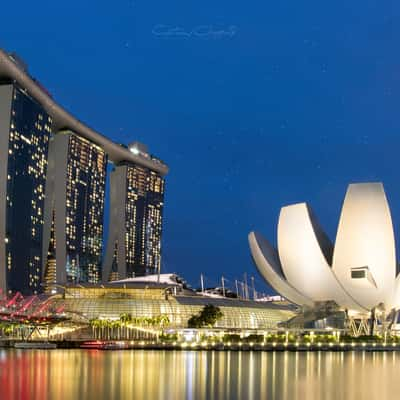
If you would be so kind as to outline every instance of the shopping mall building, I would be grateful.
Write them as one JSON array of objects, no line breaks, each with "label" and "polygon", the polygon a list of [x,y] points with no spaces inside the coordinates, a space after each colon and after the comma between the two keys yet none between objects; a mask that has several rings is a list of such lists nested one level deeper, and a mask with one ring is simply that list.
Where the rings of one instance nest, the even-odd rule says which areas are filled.
[{"label": "shopping mall building", "polygon": [[52,309],[62,309],[72,322],[88,322],[94,319],[119,320],[121,315],[129,314],[134,318],[149,318],[161,316],[168,317],[170,328],[186,328],[188,320],[191,316],[200,312],[206,304],[210,304],[219,307],[223,315],[216,323],[216,328],[267,329],[276,329],[279,323],[287,320],[295,315],[295,310],[292,305],[285,303],[263,302],[218,296],[210,297],[194,291],[179,282],[179,278],[174,275],[161,275],[162,279],[158,283],[156,278],[152,281],[148,279],[136,278],[109,283],[100,286],[88,284],[64,287],[64,294],[55,295],[50,302]]}]

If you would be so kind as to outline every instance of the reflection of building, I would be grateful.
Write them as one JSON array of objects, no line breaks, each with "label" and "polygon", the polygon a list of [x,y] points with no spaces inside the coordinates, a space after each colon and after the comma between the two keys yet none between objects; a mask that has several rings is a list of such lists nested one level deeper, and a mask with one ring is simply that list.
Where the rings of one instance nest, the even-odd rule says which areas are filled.
[{"label": "reflection of building", "polygon": [[391,216],[382,184],[378,183],[365,183],[353,184],[348,187],[342,211],[334,248],[318,224],[309,207],[303,203],[285,207],[281,210],[278,227],[278,252],[259,234],[252,232],[249,236],[250,248],[259,271],[273,288],[284,297],[296,304],[320,310],[324,304],[337,307],[342,310],[348,310],[350,314],[365,314],[382,312],[384,320],[389,313],[400,308],[400,281],[396,277],[396,264],[394,235]]},{"label": "reflection of building", "polygon": [[41,291],[42,261],[42,236],[44,212],[44,200],[48,145],[52,122],[51,118],[37,102],[24,90],[15,83],[9,84],[5,83],[0,86],[0,288],[9,292],[18,290],[25,294],[33,294]]},{"label": "reflection of building", "polygon": [[[164,180],[161,175],[150,169],[126,162],[117,165],[111,173],[110,182],[110,225],[106,256],[103,268],[103,281],[107,281],[129,277],[139,276],[154,273],[159,270],[161,262],[161,242],[164,187]],[[136,152],[144,157],[149,157],[147,150],[144,146],[136,143],[130,146],[131,150]]]},{"label": "reflection of building", "polygon": [[50,142],[49,159],[49,165],[47,177],[46,216],[45,221],[43,254],[47,254],[52,226],[55,231],[55,250],[57,269],[57,282],[88,282],[95,283],[99,281],[102,249],[103,224],[106,164],[106,155],[101,148],[85,139],[79,137],[69,131],[64,131],[56,134]]}]

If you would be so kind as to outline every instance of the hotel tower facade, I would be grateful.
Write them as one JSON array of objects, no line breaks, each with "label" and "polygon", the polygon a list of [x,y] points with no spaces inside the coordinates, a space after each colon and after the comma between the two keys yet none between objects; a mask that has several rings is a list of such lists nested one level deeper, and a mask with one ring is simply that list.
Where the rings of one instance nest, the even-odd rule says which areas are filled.
[{"label": "hotel tower facade", "polygon": [[[111,275],[116,258],[108,251],[104,262],[102,258],[105,241],[110,249],[119,244],[117,269],[120,278],[154,272],[160,269],[163,196],[164,192],[164,177],[168,172],[168,167],[158,159],[150,155],[144,145],[126,146],[115,143],[87,126],[61,107],[37,81],[29,75],[26,65],[15,55],[11,55],[0,49],[0,292],[10,294],[18,291],[25,295],[36,294],[44,291],[44,285],[55,288],[66,283],[97,283],[107,275]],[[109,239],[105,238],[103,233],[107,164],[113,168],[110,178],[110,226]],[[117,205],[119,220],[116,226],[113,212]],[[119,184],[123,175],[125,184]],[[122,232],[116,233],[117,225]]]},{"label": "hotel tower facade", "polygon": [[12,291],[19,291],[26,294],[41,292],[42,256],[44,209],[44,203],[48,149],[52,120],[42,107],[25,91],[16,83],[3,82],[0,86],[0,238],[0,280],[3,290]]},{"label": "hotel tower facade", "polygon": [[[54,283],[58,282],[77,283],[82,282],[95,283],[99,282],[102,251],[103,247],[103,226],[107,156],[102,148],[70,131],[66,130],[53,135],[50,141],[45,209],[43,259],[43,274],[47,283],[51,281],[50,275],[51,271],[46,270],[47,261],[46,256],[51,245],[58,267],[56,275],[52,277]],[[50,243],[53,234],[54,242]]]},{"label": "hotel tower facade", "polygon": [[[109,235],[105,260],[103,270],[103,282],[156,273],[161,269],[161,239],[165,181],[160,174],[147,168],[127,162],[123,162],[115,166],[110,177],[110,222]],[[149,157],[147,148],[139,143],[134,143],[129,146],[130,150],[145,157]]]}]

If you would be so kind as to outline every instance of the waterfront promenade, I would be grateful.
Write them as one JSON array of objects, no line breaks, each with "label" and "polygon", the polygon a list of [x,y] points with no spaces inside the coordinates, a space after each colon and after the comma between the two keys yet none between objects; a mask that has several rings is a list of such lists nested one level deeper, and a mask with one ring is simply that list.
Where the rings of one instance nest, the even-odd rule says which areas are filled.
[{"label": "waterfront promenade", "polygon": [[9,340],[2,340],[0,343],[0,348],[13,348],[17,345],[22,343],[26,344],[31,343],[33,347],[37,345],[51,343],[55,345],[59,349],[86,349],[109,350],[170,350],[177,351],[182,350],[203,351],[207,350],[212,351],[247,351],[280,352],[284,351],[295,352],[315,352],[338,351],[342,352],[355,351],[370,351],[385,352],[400,351],[400,343],[363,342],[313,343],[257,343],[249,342],[227,343],[214,341],[192,342],[129,341],[100,341],[96,340],[90,341],[48,341],[44,342],[38,341],[25,342]]}]

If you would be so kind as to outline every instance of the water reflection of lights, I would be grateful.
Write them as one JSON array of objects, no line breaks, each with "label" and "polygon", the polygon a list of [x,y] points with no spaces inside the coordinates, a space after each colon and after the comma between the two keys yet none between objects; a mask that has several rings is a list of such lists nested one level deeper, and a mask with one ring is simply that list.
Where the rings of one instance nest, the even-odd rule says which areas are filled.
[{"label": "water reflection of lights", "polygon": [[2,399],[37,398],[44,400],[58,398],[65,400],[82,398],[98,400],[116,398],[174,399],[257,399],[283,399],[332,400],[342,398],[347,400],[385,398],[400,391],[400,381],[398,377],[399,353],[365,352],[305,352],[203,351],[141,351],[111,351],[107,352],[74,350],[30,351],[0,350],[0,383]]}]

